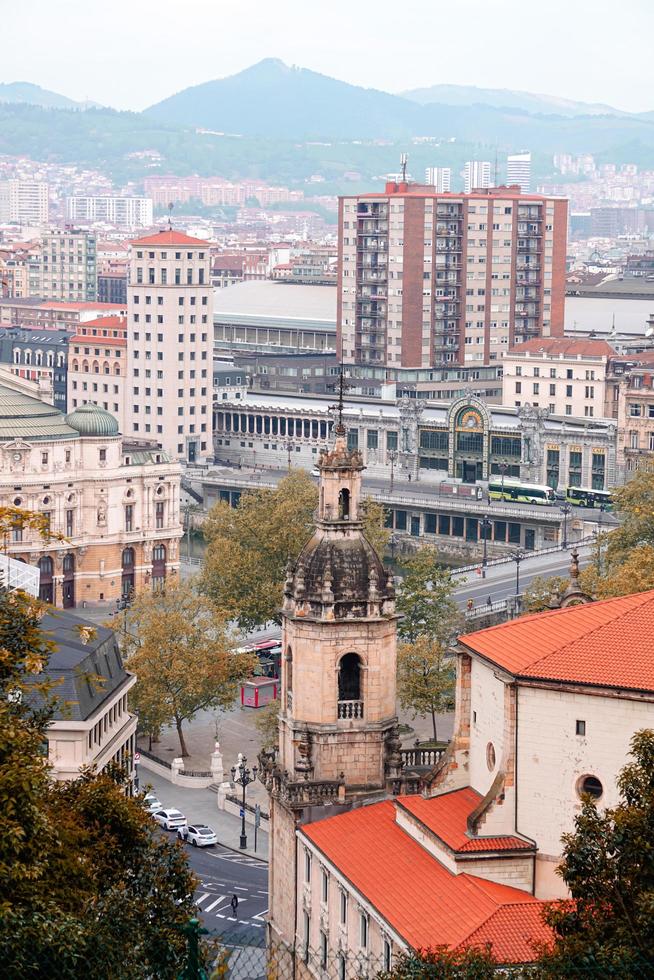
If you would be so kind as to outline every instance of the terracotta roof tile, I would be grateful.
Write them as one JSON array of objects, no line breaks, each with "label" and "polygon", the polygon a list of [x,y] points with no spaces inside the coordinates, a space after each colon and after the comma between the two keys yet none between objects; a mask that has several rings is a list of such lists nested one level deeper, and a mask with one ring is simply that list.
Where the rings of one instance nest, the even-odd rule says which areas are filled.
[{"label": "terracotta roof tile", "polygon": [[526,352],[570,356],[582,355],[589,356],[603,356],[610,357],[615,355],[615,349],[604,340],[594,339],[552,338],[535,338],[516,345],[510,349],[506,356],[510,358],[512,354]]},{"label": "terracotta roof tile", "polygon": [[158,233],[135,240],[130,243],[133,245],[143,245],[166,246],[174,245],[191,246],[203,246],[209,248],[210,243],[204,240],[192,237],[177,231],[166,229],[162,229]]},{"label": "terracotta roof tile", "polygon": [[469,938],[491,920],[488,930],[493,932],[492,917],[505,908],[508,927],[505,937],[496,936],[496,953],[502,962],[523,962],[534,957],[525,954],[526,938],[533,930],[535,940],[543,937],[543,928],[537,915],[543,904],[524,891],[465,874],[453,875],[395,822],[395,805],[389,800],[302,826],[300,830],[339,870],[404,940],[414,949],[446,945],[452,948],[469,944]]},{"label": "terracotta roof tile", "polygon": [[542,919],[542,907],[532,902],[527,902],[519,909],[515,906],[503,906],[494,913],[476,930],[471,933],[461,947],[480,946],[491,945],[495,957],[501,962],[528,962],[535,959],[534,945],[548,945],[552,938],[551,932]]},{"label": "terracotta roof tile", "polygon": [[457,790],[427,799],[416,795],[398,797],[397,802],[399,807],[406,810],[446,844],[450,849],[458,853],[464,853],[505,850],[532,850],[534,845],[518,837],[508,835],[488,837],[470,837],[467,831],[467,818],[480,802],[482,795],[470,787]]},{"label": "terracotta roof tile", "polygon": [[462,645],[515,675],[519,676],[631,690],[654,691],[654,590],[646,592],[527,616],[460,637]]}]

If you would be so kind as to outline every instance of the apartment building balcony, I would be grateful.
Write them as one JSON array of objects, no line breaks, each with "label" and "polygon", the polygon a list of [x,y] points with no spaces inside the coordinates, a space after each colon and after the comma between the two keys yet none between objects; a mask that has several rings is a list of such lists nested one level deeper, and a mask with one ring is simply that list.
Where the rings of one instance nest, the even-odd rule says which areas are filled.
[{"label": "apartment building balcony", "polygon": [[388,236],[388,222],[376,222],[364,221],[366,222],[361,222],[356,232],[360,235],[377,236]]},{"label": "apartment building balcony", "polygon": [[386,282],[387,277],[385,272],[375,271],[371,269],[362,269],[357,274],[357,279],[359,283],[366,284],[364,283],[373,284],[380,282]]},{"label": "apartment building balcony", "polygon": [[362,252],[384,252],[388,250],[388,246],[387,241],[381,238],[370,238],[357,241],[357,251]]},{"label": "apartment building balcony", "polygon": [[462,245],[460,241],[444,243],[437,239],[436,244],[436,250],[437,254],[448,253],[460,253],[462,250]]},{"label": "apartment building balcony", "polygon": [[374,216],[381,218],[388,218],[388,207],[386,204],[378,203],[365,203],[359,202],[357,209],[357,217]]},{"label": "apartment building balcony", "polygon": [[[530,261],[523,258],[517,258],[516,263],[516,269],[521,270],[533,272],[540,272],[540,262]],[[531,281],[538,281],[536,280],[528,280]]]}]

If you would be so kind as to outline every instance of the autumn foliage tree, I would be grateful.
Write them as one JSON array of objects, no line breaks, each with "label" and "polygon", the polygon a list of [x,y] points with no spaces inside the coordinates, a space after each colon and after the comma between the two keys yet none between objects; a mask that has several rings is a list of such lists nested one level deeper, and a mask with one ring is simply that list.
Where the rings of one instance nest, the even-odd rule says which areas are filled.
[{"label": "autumn foliage tree", "polygon": [[397,611],[402,615],[398,630],[401,640],[414,643],[419,637],[425,637],[442,645],[448,644],[461,624],[462,618],[453,596],[454,587],[450,571],[439,564],[438,555],[435,548],[427,546],[421,548],[411,556],[401,562],[402,581],[397,600]]},{"label": "autumn foliage tree", "polygon": [[412,711],[414,717],[427,715],[431,718],[434,742],[438,741],[437,715],[452,710],[454,706],[455,682],[456,673],[453,658],[439,642],[424,635],[417,637],[413,643],[400,643],[398,651],[397,693],[401,706]]},{"label": "autumn foliage tree", "polygon": [[127,667],[138,676],[131,698],[136,711],[142,706],[154,727],[174,723],[179,739],[182,756],[189,755],[184,737],[183,725],[194,718],[198,711],[208,708],[228,708],[234,703],[239,683],[256,670],[257,661],[255,656],[235,652],[224,620],[207,597],[199,594],[191,584],[178,581],[167,585],[164,591],[142,593],[136,597],[128,612],[125,648]]},{"label": "autumn foliage tree", "polygon": [[18,592],[0,591],[0,960],[6,978],[49,977],[70,980],[89,975],[100,980],[144,980],[153,976],[174,980],[186,963],[187,943],[182,929],[194,912],[193,896],[195,881],[187,866],[183,850],[158,834],[141,804],[125,793],[127,776],[117,768],[100,775],[85,771],[78,779],[65,783],[51,780],[47,754],[48,726],[58,688],[44,680],[50,648],[39,631],[42,604]]},{"label": "autumn foliage tree", "polygon": [[[251,490],[242,495],[238,506],[234,508],[223,502],[214,505],[203,527],[207,549],[200,587],[212,600],[226,620],[236,620],[243,630],[252,630],[271,622],[279,622],[286,566],[289,559],[295,559],[312,533],[318,502],[318,490],[307,473],[300,469],[291,471],[274,489]],[[362,506],[364,532],[374,547],[382,554],[388,542],[389,531],[384,525],[385,512],[382,504],[364,499]]]}]

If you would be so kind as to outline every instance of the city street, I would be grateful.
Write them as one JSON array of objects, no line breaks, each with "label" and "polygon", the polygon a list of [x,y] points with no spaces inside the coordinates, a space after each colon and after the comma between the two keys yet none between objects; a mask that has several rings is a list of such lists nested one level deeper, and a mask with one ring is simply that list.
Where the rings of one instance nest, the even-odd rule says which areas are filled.
[{"label": "city street", "polygon": [[[218,933],[244,945],[261,945],[265,933],[265,920],[268,909],[268,866],[264,861],[236,853],[219,845],[209,848],[197,848],[184,843],[190,867],[200,880],[195,894],[198,916],[204,927],[213,933]],[[235,917],[230,904],[234,894],[239,898]]]}]

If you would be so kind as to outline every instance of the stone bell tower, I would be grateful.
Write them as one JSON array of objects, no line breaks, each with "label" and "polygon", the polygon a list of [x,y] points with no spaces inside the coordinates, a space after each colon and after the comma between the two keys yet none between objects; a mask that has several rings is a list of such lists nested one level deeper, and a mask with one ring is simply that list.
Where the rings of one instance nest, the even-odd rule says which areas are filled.
[{"label": "stone bell tower", "polygon": [[338,421],[333,449],[322,452],[319,460],[320,482],[318,518],[314,532],[295,562],[288,565],[282,613],[282,675],[278,754],[260,774],[271,794],[270,885],[272,935],[289,943],[295,938],[295,911],[292,889],[296,825],[338,812],[366,799],[381,797],[399,776],[401,767],[396,712],[396,617],[393,579],[364,535],[360,515],[363,462],[359,450],[348,450],[343,425]]}]

